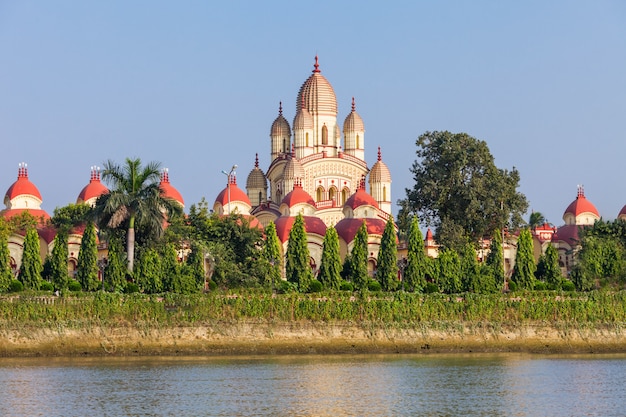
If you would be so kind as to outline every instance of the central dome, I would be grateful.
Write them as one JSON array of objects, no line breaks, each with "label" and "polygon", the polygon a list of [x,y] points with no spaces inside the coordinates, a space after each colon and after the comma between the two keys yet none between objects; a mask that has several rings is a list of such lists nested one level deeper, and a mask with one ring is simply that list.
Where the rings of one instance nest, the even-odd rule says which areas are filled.
[{"label": "central dome", "polygon": [[324,115],[337,116],[337,99],[333,88],[326,78],[321,73],[318,62],[318,58],[316,55],[315,62],[315,68],[312,75],[304,82],[299,91],[296,104],[296,114],[302,109],[303,104],[311,115]]}]

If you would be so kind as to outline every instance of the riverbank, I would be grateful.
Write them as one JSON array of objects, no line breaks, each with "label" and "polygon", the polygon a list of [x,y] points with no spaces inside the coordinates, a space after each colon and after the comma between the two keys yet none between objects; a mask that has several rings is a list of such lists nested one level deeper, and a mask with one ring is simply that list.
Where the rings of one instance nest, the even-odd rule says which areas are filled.
[{"label": "riverbank", "polygon": [[126,323],[115,326],[92,326],[84,328],[71,328],[60,325],[53,328],[30,327],[4,328],[0,330],[0,357],[51,356],[140,356],[165,355],[260,355],[311,354],[468,353],[518,352],[533,353],[626,353],[626,333],[618,326],[611,325],[588,327],[544,324],[540,323],[497,327],[485,324],[440,323],[434,326],[421,325],[417,327],[386,326],[379,323],[362,323],[358,325],[347,323],[299,322],[239,322],[214,323],[183,327],[152,326],[139,323]]}]

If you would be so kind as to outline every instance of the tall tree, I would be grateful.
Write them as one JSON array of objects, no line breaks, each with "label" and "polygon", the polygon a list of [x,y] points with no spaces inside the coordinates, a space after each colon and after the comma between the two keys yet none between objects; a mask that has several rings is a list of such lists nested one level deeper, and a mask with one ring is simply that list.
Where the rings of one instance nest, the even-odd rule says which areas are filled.
[{"label": "tall tree", "polygon": [[528,224],[529,228],[533,229],[537,227],[541,226],[547,222],[546,218],[544,217],[542,213],[533,211],[530,215]]},{"label": "tall tree", "polygon": [[10,229],[8,224],[3,217],[0,217],[0,293],[7,291],[13,278],[10,260],[11,260],[9,247],[8,244],[8,238],[10,233]]},{"label": "tall tree", "polygon": [[551,243],[546,249],[545,253],[540,256],[535,275],[537,279],[546,282],[549,289],[559,289],[562,283],[563,277],[558,261],[558,251]]},{"label": "tall tree", "polygon": [[122,292],[126,285],[126,273],[127,269],[125,265],[123,252],[121,242],[119,237],[114,235],[108,238],[108,248],[107,263],[104,269],[104,278],[106,286],[110,288],[115,292]]},{"label": "tall tree", "polygon": [[518,239],[518,245],[513,274],[512,279],[520,289],[534,289],[534,275],[536,268],[533,252],[533,245],[532,236],[530,230],[525,228],[521,230]]},{"label": "tall tree", "polygon": [[139,158],[134,159],[126,158],[124,165],[119,165],[110,160],[104,163],[103,179],[111,183],[112,187],[111,191],[99,197],[94,208],[94,215],[100,228],[107,228],[116,229],[123,226],[126,230],[126,249],[129,272],[133,273],[134,265],[135,239],[136,226],[143,229],[146,233],[158,237],[162,236],[165,219],[182,211],[178,203],[171,199],[164,197],[159,186],[160,176],[160,164],[152,161],[143,167]]},{"label": "tall tree", "polygon": [[495,230],[491,240],[489,253],[486,260],[487,275],[486,279],[490,278],[490,282],[487,287],[495,290],[499,288],[503,289],[505,276],[504,267],[503,252],[502,235],[500,230]]},{"label": "tall tree", "polygon": [[34,227],[31,227],[27,230],[24,242],[22,260],[19,273],[19,280],[23,283],[25,288],[34,289],[39,289],[42,280],[41,275],[43,267],[40,255],[40,246],[39,237],[37,231]]},{"label": "tall tree", "polygon": [[392,291],[396,289],[398,285],[398,275],[397,252],[396,233],[393,218],[390,216],[386,224],[381,240],[380,250],[379,251],[377,261],[377,271],[376,276],[384,291]]},{"label": "tall tree", "polygon": [[460,260],[456,251],[448,248],[444,248],[436,259],[437,267],[437,284],[442,291],[448,294],[458,293],[462,291],[461,270]]},{"label": "tall tree", "polygon": [[69,280],[68,265],[68,259],[69,255],[68,246],[68,235],[66,229],[60,229],[54,239],[54,244],[49,264],[50,266],[50,279],[56,289],[61,290],[67,288]]},{"label": "tall tree", "polygon": [[476,251],[471,242],[466,242],[460,260],[461,273],[462,289],[468,292],[481,293],[485,292],[482,285],[480,267],[478,263]]},{"label": "tall tree", "polygon": [[323,243],[323,249],[320,268],[319,267],[318,280],[327,288],[335,290],[339,289],[341,280],[341,271],[342,267],[339,249],[339,238],[335,228],[333,227],[327,228]]},{"label": "tall tree", "polygon": [[163,275],[162,260],[156,249],[148,247],[141,250],[139,255],[138,266],[136,273],[136,280],[137,284],[143,292],[150,294],[158,293],[163,291]]},{"label": "tall tree", "polygon": [[280,241],[277,235],[276,228],[274,222],[270,222],[265,229],[265,233],[266,237],[264,246],[263,247],[263,258],[269,263],[270,267],[268,275],[269,283],[274,290],[274,286],[282,280],[283,257],[281,255],[282,251]]},{"label": "tall tree", "polygon": [[310,254],[308,249],[306,232],[303,218],[301,214],[298,214],[290,231],[287,249],[286,264],[286,276],[288,281],[297,284],[300,291],[306,292],[313,278],[310,263]]},{"label": "tall tree", "polygon": [[363,221],[356,234],[353,243],[353,247],[350,253],[350,264],[349,268],[352,281],[356,290],[367,290],[369,278],[367,262],[368,262],[368,236],[366,223]]},{"label": "tall tree", "polygon": [[184,293],[183,289],[187,287],[178,261],[178,254],[173,243],[165,243],[160,249],[159,253],[161,260],[162,277],[163,285],[163,291],[178,293]]},{"label": "tall tree", "polygon": [[195,240],[191,242],[189,255],[187,256],[186,263],[189,270],[189,273],[193,278],[198,288],[205,289],[205,281],[208,277],[205,268],[205,256],[206,248],[200,243]]},{"label": "tall tree", "polygon": [[98,290],[101,284],[98,278],[98,273],[99,269],[98,264],[98,256],[95,224],[88,222],[85,227],[78,256],[77,271],[75,277],[80,283],[84,291],[93,291]]},{"label": "tall tree", "polygon": [[419,227],[418,219],[414,216],[411,221],[408,234],[407,263],[403,273],[404,286],[406,290],[420,292],[424,290],[426,286],[426,272],[428,268],[428,260],[425,252],[423,236]]},{"label": "tall tree", "polygon": [[[437,240],[444,246],[461,250],[466,240],[477,242],[485,236],[491,235],[495,229],[502,228],[507,225],[514,230],[523,223],[522,214],[527,210],[527,202],[525,196],[517,191],[520,179],[518,171],[514,168],[510,171],[497,168],[486,143],[463,133],[455,134],[446,131],[442,132],[426,132],[417,139],[417,158],[412,167],[415,184],[412,189],[407,189],[407,198],[399,202],[402,211],[407,210],[418,215],[424,223],[435,226]],[[402,213],[398,217],[402,217],[406,214]]]}]

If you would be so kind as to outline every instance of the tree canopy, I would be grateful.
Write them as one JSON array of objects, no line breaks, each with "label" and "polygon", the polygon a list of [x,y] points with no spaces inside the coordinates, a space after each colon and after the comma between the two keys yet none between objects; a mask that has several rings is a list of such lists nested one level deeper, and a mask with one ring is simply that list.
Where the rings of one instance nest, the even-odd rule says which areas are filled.
[{"label": "tree canopy", "polygon": [[473,243],[486,236],[491,236],[496,229],[507,227],[514,229],[525,223],[522,218],[528,206],[525,196],[517,191],[520,179],[519,173],[515,168],[508,170],[496,167],[493,157],[486,143],[467,134],[434,131],[425,133],[417,139],[417,158],[411,169],[415,183],[413,189],[406,189],[406,199],[397,202],[401,208],[399,218],[406,218],[407,214],[402,211],[408,211],[418,216],[423,224],[435,227],[436,237],[440,244],[461,251],[468,237]]}]

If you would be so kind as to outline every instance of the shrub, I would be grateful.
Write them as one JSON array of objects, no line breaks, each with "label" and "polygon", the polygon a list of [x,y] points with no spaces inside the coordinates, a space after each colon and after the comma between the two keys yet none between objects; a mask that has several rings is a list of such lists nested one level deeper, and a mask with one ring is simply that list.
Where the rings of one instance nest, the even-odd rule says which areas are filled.
[{"label": "shrub", "polygon": [[12,280],[8,288],[9,292],[20,292],[24,290],[24,287],[21,281],[17,280],[13,279],[15,280]]},{"label": "shrub", "polygon": [[508,287],[509,291],[516,291],[517,289],[517,285],[514,281],[508,280],[507,283],[508,283]]},{"label": "shrub", "polygon": [[82,290],[82,288],[79,282],[73,279],[69,281],[68,286],[69,291],[74,292],[78,292]]},{"label": "shrub", "polygon": [[209,280],[208,283],[208,287],[210,291],[213,291],[217,289],[217,283],[215,281],[211,280]]},{"label": "shrub", "polygon": [[541,281],[536,281],[534,286],[534,290],[537,291],[545,291],[547,288],[547,286],[545,282]]},{"label": "shrub", "polygon": [[348,291],[352,292],[354,291],[354,287],[352,283],[348,281],[342,281],[340,284],[340,290],[343,291]]},{"label": "shrub", "polygon": [[132,282],[127,282],[125,287],[124,290],[124,291],[126,294],[137,293],[139,292],[139,286],[136,284]]},{"label": "shrub", "polygon": [[436,293],[440,292],[439,289],[439,288],[435,283],[429,282],[428,282],[425,287],[424,292],[428,294]]},{"label": "shrub", "polygon": [[54,286],[49,282],[44,280],[40,286],[40,290],[45,291],[50,291],[50,292],[54,290]]},{"label": "shrub", "polygon": [[313,293],[317,293],[322,291],[322,283],[318,280],[315,279],[310,282],[308,292]]},{"label": "shrub", "polygon": [[382,290],[382,286],[381,285],[378,281],[374,280],[369,280],[368,285],[368,290],[374,292],[378,292]]},{"label": "shrub", "polygon": [[298,285],[295,283],[284,280],[281,280],[277,285],[277,292],[285,294],[286,293],[293,293],[298,291]]},{"label": "shrub", "polygon": [[575,285],[572,281],[566,280],[564,280],[561,285],[562,290],[565,291],[571,292],[576,290]]}]

